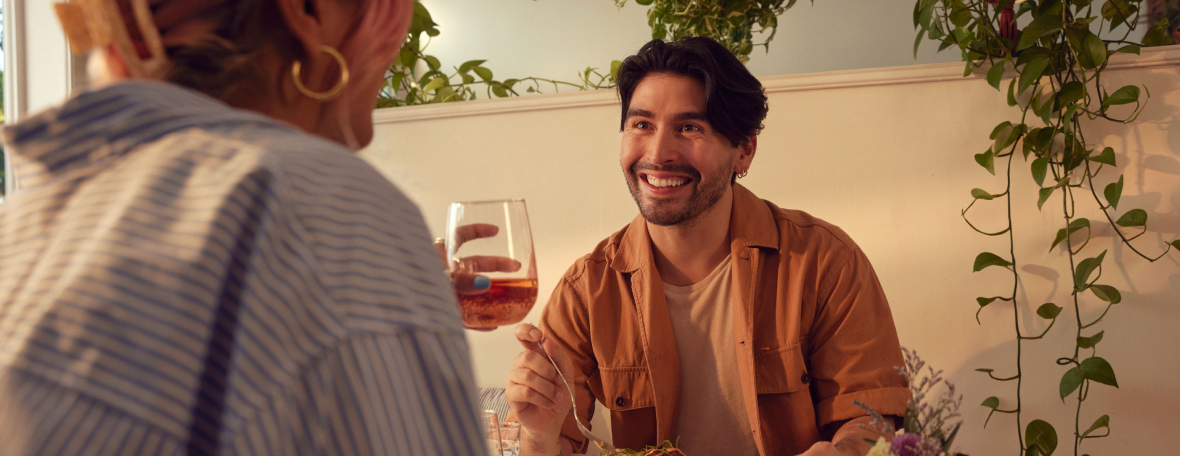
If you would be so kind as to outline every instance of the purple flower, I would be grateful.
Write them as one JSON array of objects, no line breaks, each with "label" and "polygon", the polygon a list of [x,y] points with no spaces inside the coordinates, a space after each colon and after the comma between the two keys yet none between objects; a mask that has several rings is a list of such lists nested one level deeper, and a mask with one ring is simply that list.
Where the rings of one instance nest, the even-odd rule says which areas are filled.
[{"label": "purple flower", "polygon": [[897,456],[923,456],[923,444],[921,436],[914,434],[905,433],[895,437],[892,441],[891,446],[891,451]]}]

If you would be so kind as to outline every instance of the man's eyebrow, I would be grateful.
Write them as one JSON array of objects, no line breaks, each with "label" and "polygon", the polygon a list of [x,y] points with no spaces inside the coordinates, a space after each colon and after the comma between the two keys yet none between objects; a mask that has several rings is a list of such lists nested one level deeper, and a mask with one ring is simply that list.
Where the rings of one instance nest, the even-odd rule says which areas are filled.
[{"label": "man's eyebrow", "polygon": [[673,118],[678,121],[689,120],[702,120],[707,121],[708,119],[706,113],[702,112],[686,112],[680,113]]},{"label": "man's eyebrow", "polygon": [[654,116],[651,112],[644,109],[636,108],[629,108],[626,114],[627,119],[635,116],[653,118]]}]

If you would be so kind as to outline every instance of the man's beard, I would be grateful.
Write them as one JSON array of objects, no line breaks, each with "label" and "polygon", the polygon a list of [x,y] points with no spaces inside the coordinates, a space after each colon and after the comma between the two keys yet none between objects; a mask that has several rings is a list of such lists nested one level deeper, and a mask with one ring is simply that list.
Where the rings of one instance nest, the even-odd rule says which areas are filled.
[{"label": "man's beard", "polygon": [[[660,226],[673,226],[692,221],[696,217],[710,208],[720,200],[730,182],[731,174],[724,167],[720,167],[705,180],[695,168],[685,165],[656,166],[637,162],[632,167],[626,178],[629,189],[643,217],[650,223]],[[687,202],[680,208],[671,207],[674,203],[665,198],[645,198],[642,192],[639,173],[642,170],[674,172],[692,175],[693,180],[691,184],[693,188]]]}]

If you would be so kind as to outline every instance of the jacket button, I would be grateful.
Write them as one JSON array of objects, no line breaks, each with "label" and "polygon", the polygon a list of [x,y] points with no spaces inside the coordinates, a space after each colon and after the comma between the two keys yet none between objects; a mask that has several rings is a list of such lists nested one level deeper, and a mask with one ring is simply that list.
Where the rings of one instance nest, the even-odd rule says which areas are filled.
[{"label": "jacket button", "polygon": [[615,404],[620,407],[624,406],[626,402],[625,398],[621,396],[615,400]]},{"label": "jacket button", "polygon": [[804,384],[808,384],[812,381],[812,376],[808,373],[804,373],[801,378],[801,382]]}]

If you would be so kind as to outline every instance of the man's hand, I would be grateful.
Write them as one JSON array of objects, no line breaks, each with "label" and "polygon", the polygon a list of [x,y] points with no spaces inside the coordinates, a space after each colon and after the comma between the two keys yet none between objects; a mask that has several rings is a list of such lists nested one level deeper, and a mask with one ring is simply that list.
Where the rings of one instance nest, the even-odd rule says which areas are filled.
[{"label": "man's hand", "polygon": [[514,415],[521,424],[521,442],[523,453],[542,452],[556,454],[561,428],[572,407],[571,397],[557,371],[541,350],[539,344],[550,354],[568,380],[573,378],[573,366],[560,348],[553,340],[544,338],[540,330],[530,324],[520,324],[515,329],[515,335],[525,350],[514,359],[514,368],[509,372],[505,396]]},{"label": "man's hand", "polygon": [[798,456],[864,456],[872,447],[865,439],[875,441],[880,437],[886,437],[870,426],[872,419],[866,416],[857,418],[844,422],[835,433],[832,442],[823,441],[815,443],[810,449]]}]

